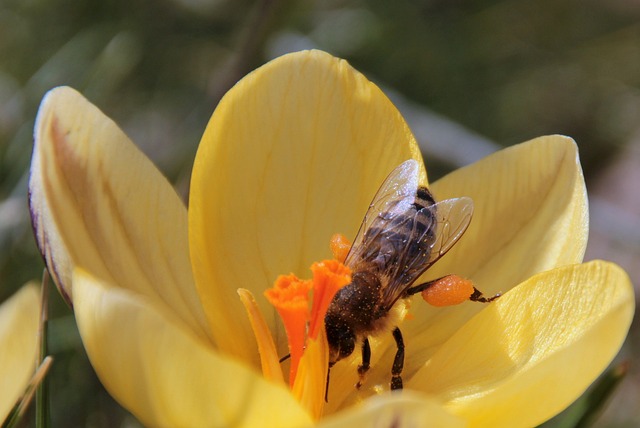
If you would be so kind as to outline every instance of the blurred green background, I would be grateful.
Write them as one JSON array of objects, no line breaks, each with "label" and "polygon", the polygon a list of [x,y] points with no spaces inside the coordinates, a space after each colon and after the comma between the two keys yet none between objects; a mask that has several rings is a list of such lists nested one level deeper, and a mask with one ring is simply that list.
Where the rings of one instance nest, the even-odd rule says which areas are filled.
[{"label": "blurred green background", "polygon": [[[500,148],[544,134],[563,133],[577,139],[590,195],[591,233],[587,259],[602,258],[615,261],[628,271],[637,289],[640,279],[640,3],[632,0],[449,1],[433,0],[410,1],[178,0],[115,0],[93,1],[53,0],[0,0],[0,302],[28,280],[41,278],[43,265],[32,238],[25,199],[34,119],[40,99],[48,89],[62,84],[75,87],[115,120],[185,195],[191,165],[201,133],[221,95],[248,71],[285,52],[315,47],[344,58],[381,86],[402,111],[422,145],[432,180],[452,169],[471,162]],[[53,426],[117,427],[139,425],[103,391],[86,358],[70,311],[53,292],[50,350],[56,359],[50,376]],[[629,361],[629,371],[598,422],[598,426],[627,427],[640,426],[640,368],[640,330],[636,321],[618,361]]]}]

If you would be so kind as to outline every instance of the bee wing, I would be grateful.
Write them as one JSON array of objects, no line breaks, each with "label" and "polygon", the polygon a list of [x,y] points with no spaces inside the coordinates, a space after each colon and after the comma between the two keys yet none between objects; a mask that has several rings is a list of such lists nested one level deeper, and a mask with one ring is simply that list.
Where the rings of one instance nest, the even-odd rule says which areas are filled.
[{"label": "bee wing", "polygon": [[452,248],[469,226],[473,213],[473,202],[471,198],[461,197],[441,201],[418,210],[413,217],[409,217],[410,224],[401,225],[404,227],[411,226],[411,231],[406,242],[395,258],[394,263],[386,270],[387,284],[383,291],[383,301],[382,306],[389,309],[420,276],[432,265]]},{"label": "bee wing", "polygon": [[375,244],[378,240],[378,234],[385,230],[385,226],[396,218],[409,210],[413,203],[419,184],[419,166],[417,161],[411,159],[404,162],[394,169],[384,181],[374,197],[365,215],[359,230],[352,244],[350,251],[345,260],[346,265],[352,268],[366,262],[369,269],[383,270],[384,266],[379,262],[383,261],[375,258],[376,254],[379,250]]}]

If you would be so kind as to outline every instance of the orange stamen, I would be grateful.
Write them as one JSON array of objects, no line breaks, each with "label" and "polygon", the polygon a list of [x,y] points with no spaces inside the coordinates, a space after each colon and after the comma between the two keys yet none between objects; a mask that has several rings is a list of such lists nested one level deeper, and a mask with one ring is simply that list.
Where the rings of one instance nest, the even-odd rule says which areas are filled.
[{"label": "orange stamen", "polygon": [[313,273],[313,303],[311,311],[309,335],[310,339],[316,339],[320,330],[324,328],[324,317],[333,298],[338,290],[351,282],[351,270],[347,267],[337,260],[325,260],[321,262],[315,263],[310,267]]},{"label": "orange stamen", "polygon": [[305,335],[309,318],[309,292],[312,287],[312,282],[308,280],[299,280],[294,274],[289,275],[282,275],[278,277],[273,287],[265,291],[265,295],[268,300],[277,310],[283,322],[288,339],[291,361],[289,383],[293,385],[299,362],[304,350],[305,344]]},{"label": "orange stamen", "polygon": [[469,280],[456,275],[449,275],[434,281],[422,292],[422,296],[425,301],[433,306],[440,307],[456,305],[464,302],[469,299],[474,292],[474,287],[473,282]]},{"label": "orange stamen", "polygon": [[331,237],[330,244],[330,248],[335,259],[343,264],[351,248],[351,243],[344,235],[336,233]]}]

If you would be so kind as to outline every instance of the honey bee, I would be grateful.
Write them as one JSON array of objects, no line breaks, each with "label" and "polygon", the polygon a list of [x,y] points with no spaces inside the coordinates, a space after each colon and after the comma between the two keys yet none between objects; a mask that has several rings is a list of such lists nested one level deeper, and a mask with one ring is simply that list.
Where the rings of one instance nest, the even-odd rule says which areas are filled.
[{"label": "honey bee", "polygon": [[[390,390],[402,389],[403,385],[401,376],[404,362],[404,342],[398,325],[405,299],[428,288],[435,281],[413,286],[414,282],[455,244],[467,229],[473,215],[473,200],[467,197],[454,198],[436,202],[430,191],[419,183],[419,166],[416,160],[407,160],[392,171],[380,187],[369,207],[351,248],[344,262],[352,271],[352,282],[339,290],[331,302],[324,319],[329,348],[329,369],[338,361],[352,355],[357,344],[361,346],[362,361],[358,369],[360,379],[356,387],[361,387],[365,374],[370,366],[371,352],[369,337],[391,330],[397,346],[397,350],[391,371]],[[476,288],[469,300],[488,302],[498,297],[485,298]],[[327,373],[327,391],[330,377]]]}]

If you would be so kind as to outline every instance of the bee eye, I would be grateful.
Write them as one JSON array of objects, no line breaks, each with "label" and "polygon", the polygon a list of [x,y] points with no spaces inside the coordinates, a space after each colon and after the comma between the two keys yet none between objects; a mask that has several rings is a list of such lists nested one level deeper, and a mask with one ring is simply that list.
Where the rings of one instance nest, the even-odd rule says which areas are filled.
[{"label": "bee eye", "polygon": [[342,359],[347,357],[352,354],[355,348],[355,338],[352,334],[350,337],[343,337],[340,343],[340,346],[339,359]]},{"label": "bee eye", "polygon": [[352,354],[355,348],[356,336],[351,327],[334,314],[330,313],[325,318],[325,326],[331,354],[330,358],[333,363]]}]

